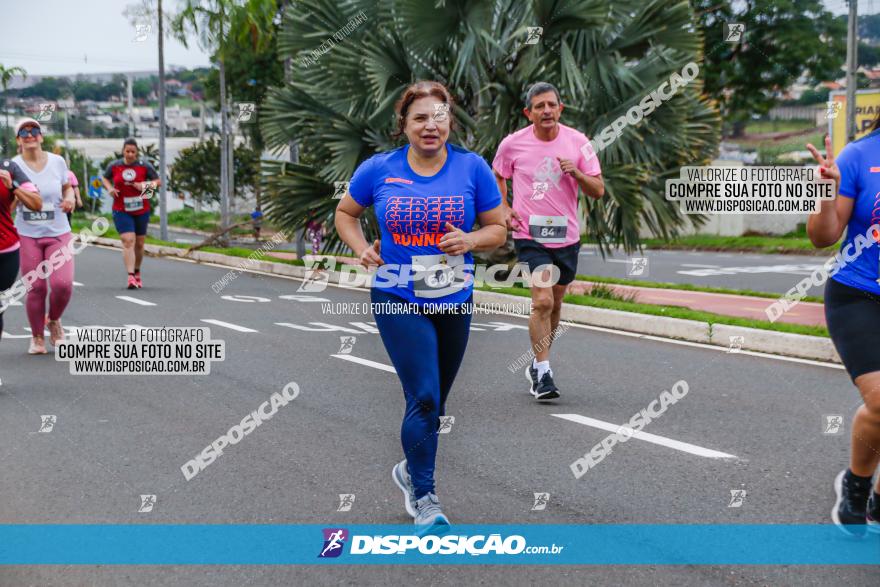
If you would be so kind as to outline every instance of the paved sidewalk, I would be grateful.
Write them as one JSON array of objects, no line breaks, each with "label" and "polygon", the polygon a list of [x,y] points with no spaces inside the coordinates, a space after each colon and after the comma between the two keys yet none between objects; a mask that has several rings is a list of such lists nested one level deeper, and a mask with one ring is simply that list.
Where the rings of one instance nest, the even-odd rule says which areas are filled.
[{"label": "paved sidewalk", "polygon": [[[779,298],[767,298],[672,289],[663,289],[603,283],[594,285],[604,285],[623,295],[636,294],[636,302],[650,304],[679,306],[723,315],[763,320],[767,320],[765,309]],[[796,306],[781,316],[777,321],[796,324],[825,326],[824,305],[819,303],[799,302]],[[594,284],[593,282],[577,281],[569,285],[569,293],[582,293]]]}]

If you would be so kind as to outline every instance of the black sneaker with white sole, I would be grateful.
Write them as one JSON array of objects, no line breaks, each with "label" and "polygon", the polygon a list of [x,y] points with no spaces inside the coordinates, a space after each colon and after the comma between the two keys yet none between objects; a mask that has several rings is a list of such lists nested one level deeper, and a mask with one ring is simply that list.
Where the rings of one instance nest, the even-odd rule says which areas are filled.
[{"label": "black sneaker with white sole", "polygon": [[553,380],[550,372],[548,370],[540,380],[535,388],[531,392],[534,397],[539,401],[555,399],[560,397],[560,393]]},{"label": "black sneaker with white sole", "polygon": [[524,372],[526,377],[530,381],[530,386],[529,393],[534,394],[535,390],[538,385],[538,370],[533,365],[529,365]]},{"label": "black sneaker with white sole", "polygon": [[880,533],[880,497],[877,492],[872,492],[867,504],[866,517],[867,527],[868,531],[873,532]]},{"label": "black sneaker with white sole", "polygon": [[871,484],[860,484],[854,481],[848,474],[848,470],[842,470],[835,479],[834,487],[837,498],[834,508],[831,513],[832,520],[842,531],[849,535],[858,536],[864,535],[866,528],[866,509],[871,488]]}]

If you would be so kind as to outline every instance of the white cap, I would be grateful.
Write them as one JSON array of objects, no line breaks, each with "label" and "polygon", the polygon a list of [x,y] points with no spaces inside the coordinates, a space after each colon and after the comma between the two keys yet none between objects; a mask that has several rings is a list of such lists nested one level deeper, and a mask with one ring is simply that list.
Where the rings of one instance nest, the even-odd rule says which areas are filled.
[{"label": "white cap", "polygon": [[19,131],[26,126],[36,126],[42,130],[40,123],[36,120],[32,118],[27,117],[19,120],[16,125],[15,130],[15,135],[17,136]]}]

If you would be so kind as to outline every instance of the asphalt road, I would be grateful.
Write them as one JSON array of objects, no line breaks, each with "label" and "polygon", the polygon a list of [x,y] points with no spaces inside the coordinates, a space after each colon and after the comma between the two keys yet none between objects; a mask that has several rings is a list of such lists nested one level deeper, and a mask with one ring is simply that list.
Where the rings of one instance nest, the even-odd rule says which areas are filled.
[{"label": "asphalt road", "polygon": [[[389,470],[401,457],[399,430],[404,404],[397,376],[380,367],[390,362],[369,316],[326,313],[328,302],[368,302],[366,292],[334,288],[311,294],[297,293],[297,280],[243,273],[217,295],[211,288],[229,269],[166,259],[146,259],[144,270],[145,290],[127,292],[119,252],[92,247],[77,257],[75,295],[64,317],[65,326],[210,326],[212,338],[225,340],[227,357],[204,376],[74,376],[51,356],[28,356],[26,321],[20,305],[6,311],[7,334],[0,343],[0,462],[0,519],[4,523],[409,523]],[[568,524],[627,523],[828,523],[833,500],[832,479],[848,460],[848,435],[822,435],[825,414],[844,414],[847,421],[859,404],[858,395],[841,368],[650,339],[574,326],[554,343],[552,363],[563,397],[553,405],[537,405],[527,393],[524,376],[505,367],[528,349],[525,319],[503,315],[476,315],[467,354],[446,409],[456,422],[439,442],[437,490],[453,523]],[[712,566],[494,567],[279,567],[263,566],[185,567],[22,567],[0,568],[0,585],[177,585],[406,584],[779,585],[878,585],[880,569],[861,566],[821,567]],[[620,425],[680,379],[688,382],[690,393],[645,430],[657,435],[736,457],[712,458],[633,438],[578,480],[568,466],[609,433],[563,413]],[[179,467],[292,380],[302,388],[299,397],[188,482]],[[535,491],[551,493],[545,511],[531,511]],[[140,494],[156,494],[154,511],[139,514]],[[351,512],[337,512],[339,494],[356,494]],[[38,433],[42,415],[57,416],[52,433]],[[349,355],[340,355],[340,335],[357,337]],[[747,491],[742,507],[729,507],[731,489]]]},{"label": "asphalt road", "polygon": [[[585,245],[581,250],[578,267],[579,274],[674,283],[680,283],[736,289],[746,289],[774,293],[785,293],[823,264],[827,258],[820,256],[740,253],[724,253],[704,251],[649,250],[629,256],[618,250],[611,256],[603,259],[595,248]],[[633,268],[632,257],[642,257],[648,259],[641,274],[632,274]],[[825,288],[812,286],[808,291],[809,295],[822,296]]]}]

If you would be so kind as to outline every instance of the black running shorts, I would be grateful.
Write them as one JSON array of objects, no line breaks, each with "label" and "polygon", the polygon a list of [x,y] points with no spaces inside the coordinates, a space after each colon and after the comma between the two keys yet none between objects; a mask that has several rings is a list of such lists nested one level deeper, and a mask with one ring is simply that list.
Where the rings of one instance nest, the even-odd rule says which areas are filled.
[{"label": "black running shorts", "polygon": [[529,239],[514,239],[515,251],[520,262],[526,263],[532,272],[542,265],[553,265],[559,268],[561,274],[558,285],[567,285],[574,281],[577,272],[578,258],[580,247],[580,241],[568,246],[557,248],[549,248],[542,244]]},{"label": "black running shorts", "polygon": [[872,293],[840,283],[833,278],[828,280],[825,290],[824,304],[827,326],[834,345],[851,379],[855,380],[858,376],[875,371],[880,371],[880,348],[877,344],[877,333],[880,329],[880,297]]}]

